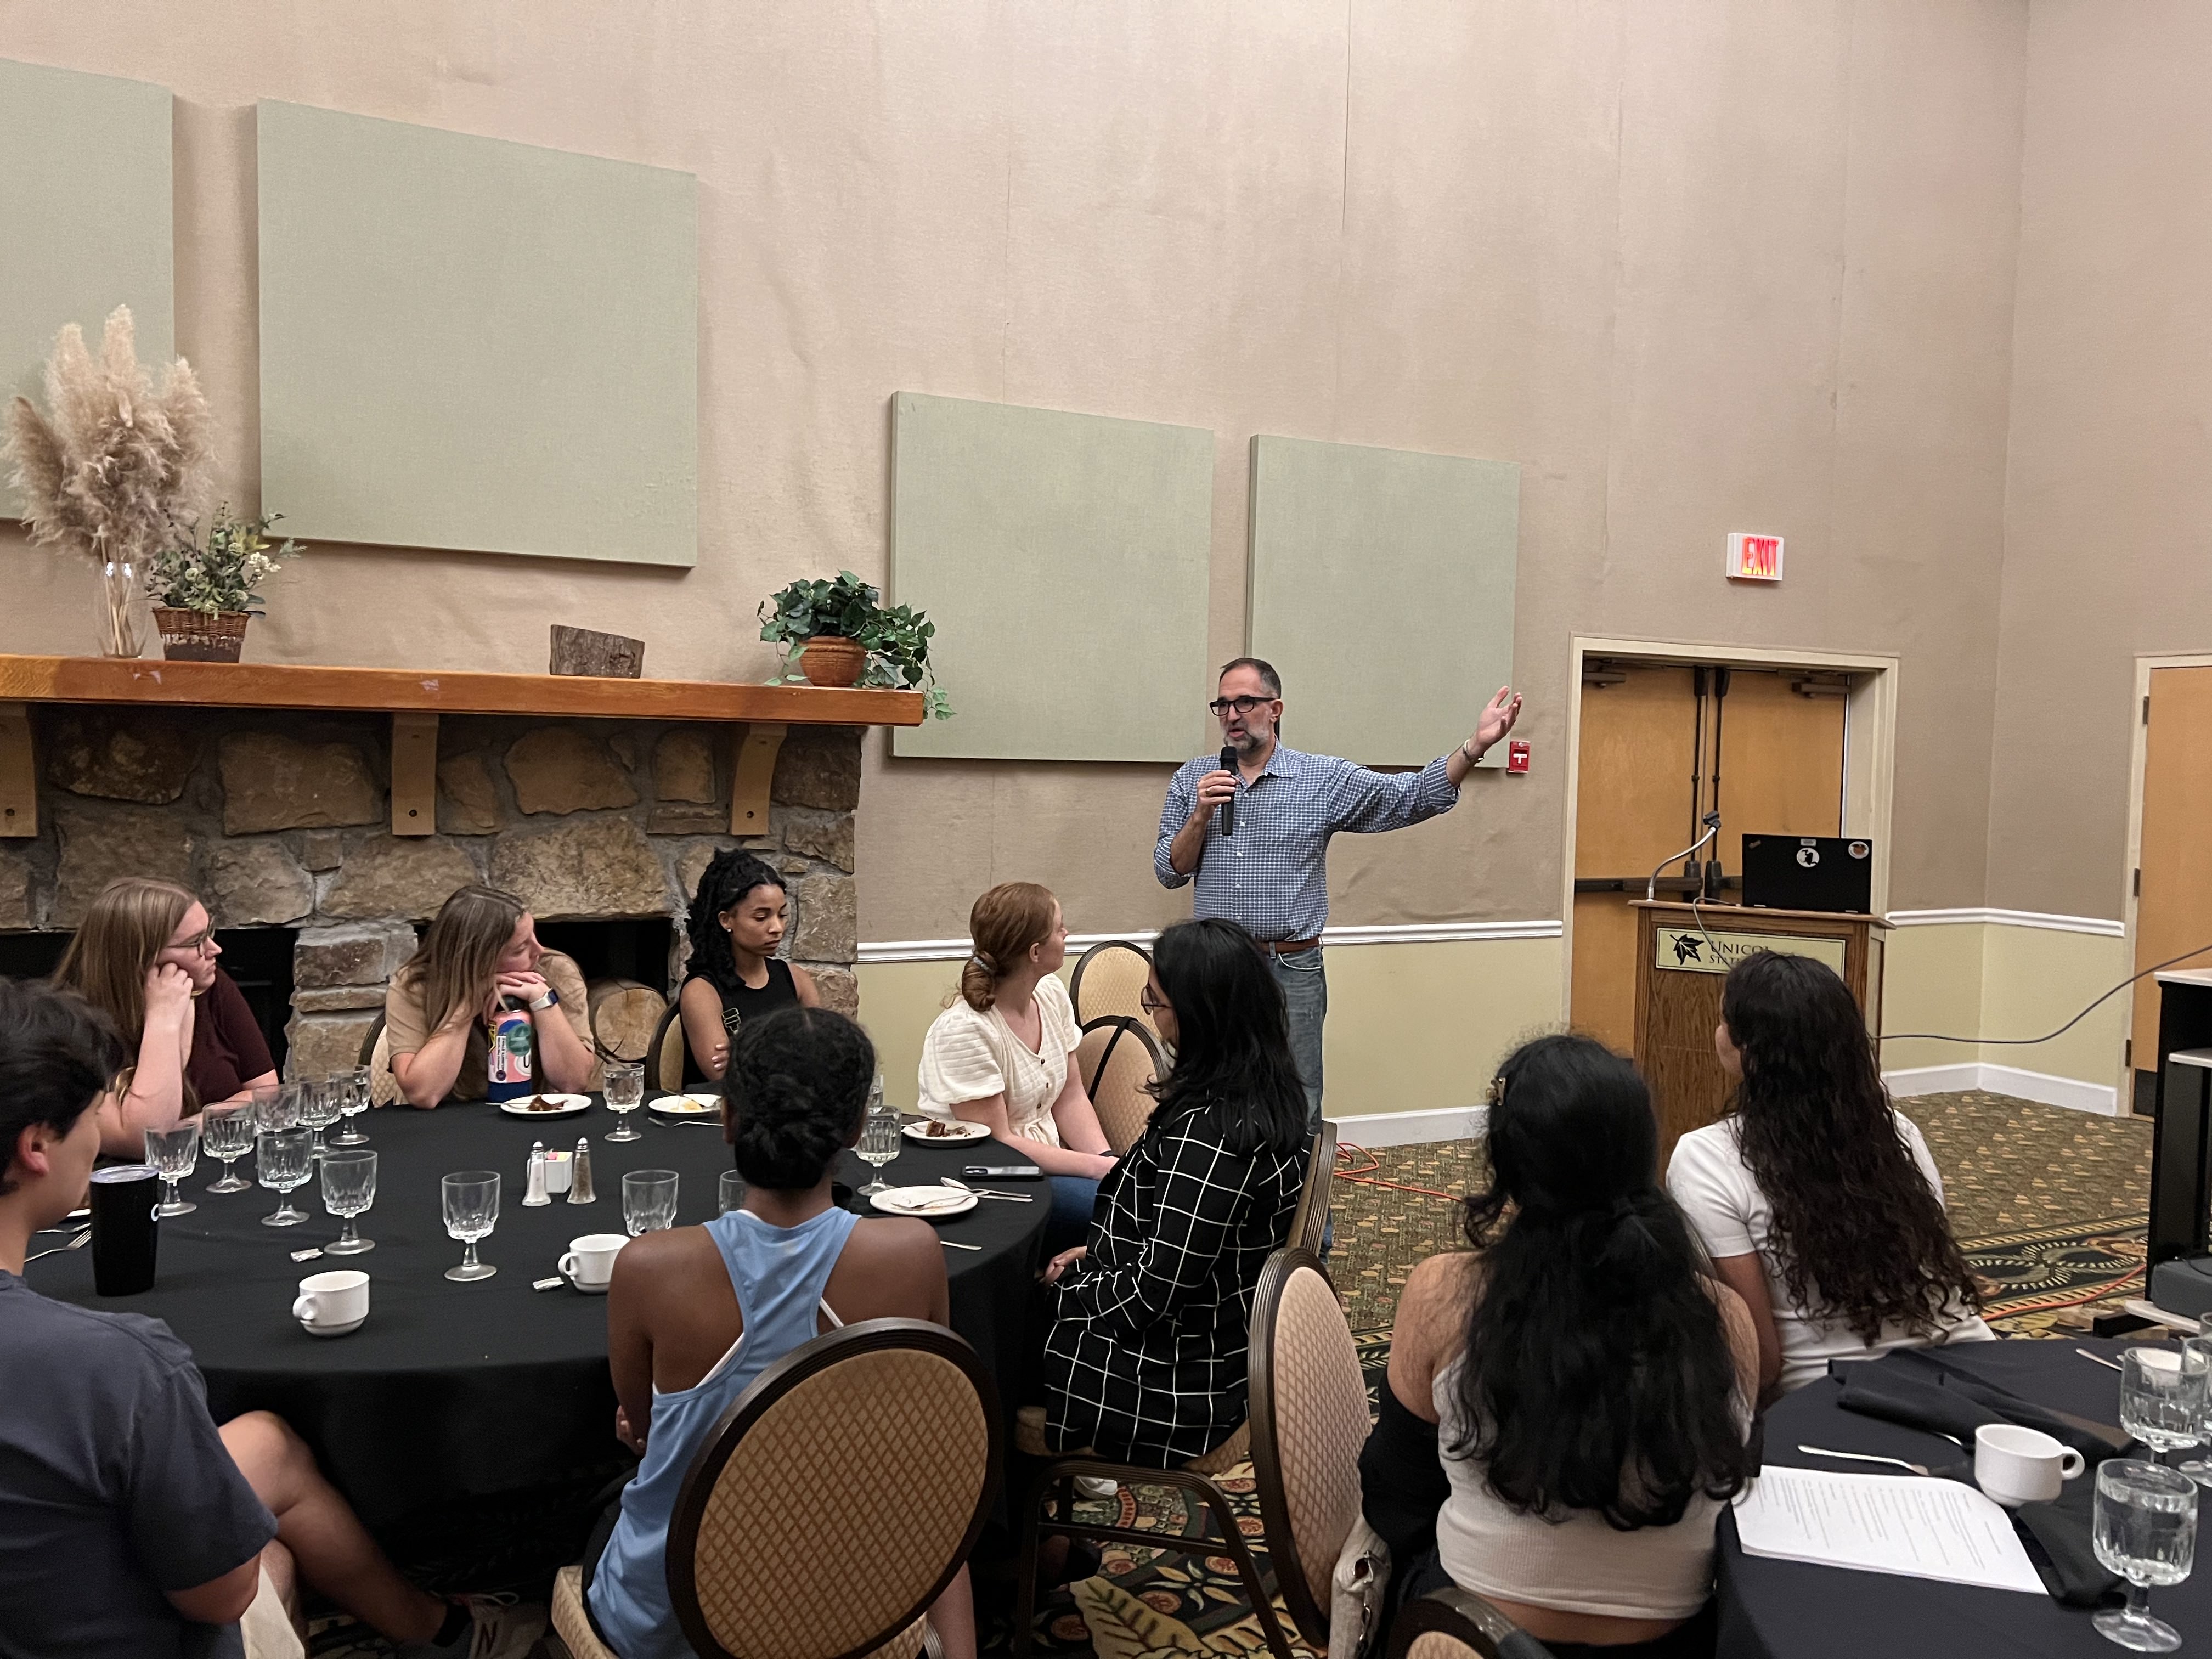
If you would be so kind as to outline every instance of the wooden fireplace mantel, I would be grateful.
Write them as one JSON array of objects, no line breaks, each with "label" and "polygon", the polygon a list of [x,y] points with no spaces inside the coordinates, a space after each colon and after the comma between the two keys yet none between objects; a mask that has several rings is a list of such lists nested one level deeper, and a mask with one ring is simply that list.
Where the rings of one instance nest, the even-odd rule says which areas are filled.
[{"label": "wooden fireplace mantel", "polygon": [[388,713],[392,720],[392,814],[394,835],[434,834],[437,721],[441,714],[507,714],[563,719],[656,719],[742,726],[732,779],[731,833],[738,836],[767,832],[769,782],[789,725],[917,726],[924,720],[924,696],[915,691],[529,674],[0,654],[0,838],[37,835],[36,775],[27,710],[33,702]]}]

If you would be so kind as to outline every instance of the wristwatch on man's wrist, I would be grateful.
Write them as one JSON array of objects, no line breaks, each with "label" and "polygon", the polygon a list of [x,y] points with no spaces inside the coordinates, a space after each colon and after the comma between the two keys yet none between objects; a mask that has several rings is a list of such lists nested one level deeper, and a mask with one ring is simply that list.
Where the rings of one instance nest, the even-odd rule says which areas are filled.
[{"label": "wristwatch on man's wrist", "polygon": [[533,1012],[542,1012],[557,1005],[559,1000],[556,992],[549,987],[543,996],[532,1001],[529,1006]]},{"label": "wristwatch on man's wrist", "polygon": [[1485,750],[1479,750],[1470,752],[1469,748],[1472,738],[1462,742],[1459,750],[1470,765],[1479,764]]}]

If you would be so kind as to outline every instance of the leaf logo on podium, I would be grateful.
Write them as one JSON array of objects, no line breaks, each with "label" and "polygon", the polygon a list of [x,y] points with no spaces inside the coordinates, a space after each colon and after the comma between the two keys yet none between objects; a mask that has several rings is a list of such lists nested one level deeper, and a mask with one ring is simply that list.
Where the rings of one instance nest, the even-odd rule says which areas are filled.
[{"label": "leaf logo on podium", "polygon": [[1674,940],[1674,950],[1677,964],[1682,964],[1702,961],[1700,940],[1692,935],[1677,933]]}]

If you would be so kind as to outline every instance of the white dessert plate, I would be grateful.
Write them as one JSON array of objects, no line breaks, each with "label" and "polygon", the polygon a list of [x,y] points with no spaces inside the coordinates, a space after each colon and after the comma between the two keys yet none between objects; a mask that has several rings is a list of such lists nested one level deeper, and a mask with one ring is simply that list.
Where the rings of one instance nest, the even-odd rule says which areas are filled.
[{"label": "white dessert plate", "polygon": [[500,1103],[499,1109],[507,1115],[538,1118],[569,1116],[589,1109],[592,1103],[587,1096],[574,1094],[540,1094]]},{"label": "white dessert plate", "polygon": [[892,1215],[940,1220],[975,1208],[979,1196],[973,1192],[936,1186],[915,1186],[892,1188],[871,1195],[871,1202],[875,1208]]},{"label": "white dessert plate", "polygon": [[990,1137],[991,1131],[987,1125],[963,1121],[949,1122],[940,1120],[928,1119],[902,1125],[903,1137],[925,1144],[957,1145]]}]

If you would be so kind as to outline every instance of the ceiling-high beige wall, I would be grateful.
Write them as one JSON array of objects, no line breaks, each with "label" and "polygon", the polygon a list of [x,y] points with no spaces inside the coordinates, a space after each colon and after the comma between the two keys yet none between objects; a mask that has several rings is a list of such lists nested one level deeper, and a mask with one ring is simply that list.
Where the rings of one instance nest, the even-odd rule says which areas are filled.
[{"label": "ceiling-high beige wall", "polygon": [[[1567,646],[1571,632],[1893,653],[1903,658],[1892,902],[1902,908],[1983,902],[2027,13],[2018,0],[1255,0],[1060,6],[1017,0],[499,5],[454,0],[321,8],[256,0],[197,7],[20,0],[0,12],[0,54],[159,81],[177,92],[177,334],[226,420],[224,487],[256,498],[252,101],[280,98],[695,171],[701,178],[701,562],[692,573],[325,546],[282,578],[248,650],[261,659],[538,669],[551,620],[641,635],[654,675],[757,678],[771,666],[751,617],[759,597],[794,573],[883,569],[889,396],[902,388],[1204,426],[1217,434],[1211,641],[1217,659],[1241,644],[1249,435],[1259,431],[1516,460],[1524,467],[1516,655],[1535,775],[1480,775],[1449,819],[1334,854],[1335,921],[1346,923],[1552,916],[1559,907]],[[957,935],[977,890],[1016,876],[1051,883],[1079,931],[1155,925],[1184,909],[1149,873],[1164,767],[894,761],[872,744],[861,835],[865,938]],[[9,543],[0,649],[84,648],[92,639],[85,573]],[[1773,591],[1721,581],[1723,537],[1741,529],[1787,536],[1790,580]],[[1111,686],[1039,685],[1072,723]],[[1467,686],[1467,722],[1492,689]]]},{"label": "ceiling-high beige wall", "polygon": [[2144,0],[2118,7],[2084,0],[2036,0],[2030,30],[1999,703],[1990,830],[1991,906],[2119,917],[2127,888],[2126,834],[2136,653],[2212,651],[2212,10],[2196,0]]}]

